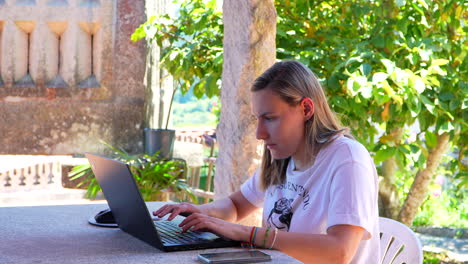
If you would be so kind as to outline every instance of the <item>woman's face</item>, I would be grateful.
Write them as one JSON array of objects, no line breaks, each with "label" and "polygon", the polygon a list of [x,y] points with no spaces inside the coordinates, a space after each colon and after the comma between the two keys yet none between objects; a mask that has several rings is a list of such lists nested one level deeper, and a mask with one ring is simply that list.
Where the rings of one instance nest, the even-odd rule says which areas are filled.
[{"label": "woman's face", "polygon": [[284,101],[270,89],[266,88],[252,93],[252,109],[253,113],[257,119],[257,128],[256,135],[257,139],[263,140],[265,145],[269,149],[271,154],[274,159],[284,159],[292,156],[296,159],[296,155],[303,155],[305,142],[304,137],[304,125],[307,118],[304,114],[304,108],[302,104],[291,106]]}]

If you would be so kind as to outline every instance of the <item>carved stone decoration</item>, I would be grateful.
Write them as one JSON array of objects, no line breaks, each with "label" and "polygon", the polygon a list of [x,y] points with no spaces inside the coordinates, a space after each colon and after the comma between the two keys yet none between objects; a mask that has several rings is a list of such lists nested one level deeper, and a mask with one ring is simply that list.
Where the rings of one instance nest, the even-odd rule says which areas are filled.
[{"label": "carved stone decoration", "polygon": [[30,69],[31,51],[32,50],[31,43],[31,35],[33,32],[36,22],[32,21],[15,21],[15,23],[20,30],[17,40],[19,43],[19,49],[17,55],[19,58],[16,68],[18,72],[22,77],[18,78],[15,75],[15,81],[14,86],[17,87],[25,87],[23,88],[36,87],[32,77],[30,73]]},{"label": "carved stone decoration", "polygon": [[79,22],[78,24],[82,30],[88,34],[89,40],[82,44],[86,45],[85,51],[89,50],[88,57],[86,58],[89,63],[90,75],[84,80],[80,82],[77,86],[77,88],[99,88],[100,85],[94,73],[95,72],[94,68],[96,63],[92,63],[96,60],[95,51],[97,49],[94,49],[96,42],[94,37],[97,33],[99,29],[100,23],[93,23]]},{"label": "carved stone decoration", "polygon": [[69,88],[69,86],[64,80],[60,74],[61,65],[63,65],[62,53],[63,51],[61,39],[62,34],[64,33],[69,23],[65,22],[47,22],[47,24],[51,31],[55,34],[56,38],[56,40],[57,60],[54,66],[57,65],[57,68],[56,73],[54,78],[49,81],[46,85],[46,88]]}]

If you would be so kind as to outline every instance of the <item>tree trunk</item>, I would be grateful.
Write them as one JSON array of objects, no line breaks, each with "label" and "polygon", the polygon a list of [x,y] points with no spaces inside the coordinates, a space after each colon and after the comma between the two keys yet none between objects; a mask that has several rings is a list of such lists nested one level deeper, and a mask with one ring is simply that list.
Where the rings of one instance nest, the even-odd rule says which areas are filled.
[{"label": "tree trunk", "polygon": [[429,151],[429,153],[426,164],[426,168],[418,171],[409,193],[399,214],[398,219],[401,222],[407,225],[411,225],[417,213],[418,209],[421,205],[426,197],[428,192],[428,187],[430,183],[431,179],[435,172],[441,161],[442,156],[446,151],[448,147],[449,143],[449,137],[450,137],[448,133],[444,133],[437,136],[437,144],[434,148]]},{"label": "tree trunk", "polygon": [[[156,45],[147,45],[147,58],[145,82],[145,127],[150,128],[165,128],[167,119],[170,114],[169,111],[173,89],[177,88],[173,84],[173,78],[166,73],[168,72],[159,66],[161,53],[160,48]],[[170,0],[157,0],[155,1],[146,1],[146,14],[148,18],[154,15],[160,15],[170,13]]]},{"label": "tree trunk", "polygon": [[387,218],[396,219],[400,208],[400,202],[397,190],[395,183],[395,176],[394,176],[397,166],[396,161],[394,157],[393,157],[386,160],[383,164],[382,170],[383,178],[380,182],[379,187],[379,196],[381,201],[380,208],[380,215]]},{"label": "tree trunk", "polygon": [[[384,161],[382,168],[382,173],[383,179],[379,185],[380,211],[380,215],[389,218],[396,219],[398,215],[400,208],[400,201],[395,183],[395,171],[397,170],[397,166],[396,159],[392,157]],[[398,144],[401,140],[403,132],[403,128],[396,128],[391,131],[390,135],[393,135],[394,141]]]}]

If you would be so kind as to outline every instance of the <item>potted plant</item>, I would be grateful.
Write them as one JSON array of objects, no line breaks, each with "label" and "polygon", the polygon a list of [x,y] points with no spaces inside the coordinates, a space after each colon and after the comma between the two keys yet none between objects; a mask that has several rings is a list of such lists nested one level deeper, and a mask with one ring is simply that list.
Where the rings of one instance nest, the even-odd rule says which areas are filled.
[{"label": "potted plant", "polygon": [[[185,160],[177,159],[168,160],[161,157],[158,152],[151,155],[146,154],[134,155],[129,154],[125,151],[112,146],[104,142],[103,143],[115,153],[115,159],[128,164],[144,200],[146,201],[163,200],[167,200],[167,193],[173,193],[179,197],[186,197],[193,202],[197,201],[192,191],[191,187],[187,184],[185,179],[187,170]],[[73,167],[69,175],[71,180],[82,179],[78,186],[87,186],[87,191],[85,196],[88,198],[95,198],[101,189],[97,181],[91,168],[90,164],[84,164]]]},{"label": "potted plant", "polygon": [[[167,14],[149,17],[147,21],[138,27],[131,36],[131,40],[136,42],[145,39],[149,47],[156,44],[160,50],[159,66],[174,78],[174,86],[165,128],[152,129],[152,128],[145,129],[145,152],[150,155],[159,150],[162,157],[171,158],[173,146],[175,131],[167,128],[175,93],[178,88],[183,95],[191,89],[197,98],[219,96],[220,90],[223,54],[223,41],[222,32],[223,27],[221,10],[216,9],[216,1],[192,1],[184,0],[178,8],[179,16],[171,17]],[[205,10],[202,12],[191,12],[194,10]],[[207,28],[214,28],[217,30],[203,30]],[[162,120],[161,114],[158,120]]]},{"label": "potted plant", "polygon": [[[177,88],[173,88],[172,94],[169,106],[166,122],[164,128],[144,128],[144,152],[148,155],[153,155],[156,153],[163,159],[169,160],[172,159],[175,137],[175,130],[168,128],[169,121],[172,109],[172,105]],[[161,111],[160,114],[159,119],[162,119],[164,115]]]}]

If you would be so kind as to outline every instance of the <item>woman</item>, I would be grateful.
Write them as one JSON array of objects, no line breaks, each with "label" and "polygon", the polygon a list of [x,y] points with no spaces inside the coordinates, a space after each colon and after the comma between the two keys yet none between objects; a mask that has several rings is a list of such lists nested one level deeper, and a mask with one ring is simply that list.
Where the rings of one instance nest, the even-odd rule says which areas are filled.
[{"label": "woman", "polygon": [[[193,213],[179,225],[185,230],[208,230],[228,238],[247,242],[252,246],[277,249],[305,263],[379,263],[379,239],[377,197],[378,182],[375,167],[371,158],[365,148],[350,136],[347,129],[340,127],[329,107],[322,89],[314,74],[301,63],[294,61],[282,61],[275,64],[259,77],[252,86],[252,110],[258,121],[256,137],[264,142],[264,151],[261,169],[242,185],[240,190],[223,199],[202,205],[195,205],[188,203],[166,205],[153,213],[155,216],[162,217],[170,213],[169,220],[181,213]],[[263,206],[263,227],[252,227],[234,224],[254,211]]]}]

